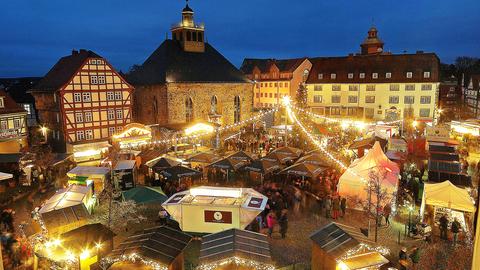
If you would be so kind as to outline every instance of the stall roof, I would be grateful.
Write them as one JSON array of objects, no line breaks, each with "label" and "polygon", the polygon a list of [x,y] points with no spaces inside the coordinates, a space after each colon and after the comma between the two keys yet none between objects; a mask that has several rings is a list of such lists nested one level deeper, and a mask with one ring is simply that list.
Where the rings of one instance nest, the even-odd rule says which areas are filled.
[{"label": "stall roof", "polygon": [[243,161],[253,161],[254,159],[253,155],[254,154],[243,151],[238,151],[228,156],[228,158]]},{"label": "stall roof", "polygon": [[46,201],[44,205],[39,211],[41,213],[45,213],[47,212],[81,204],[90,191],[90,187],[86,186],[76,185],[71,185],[67,188],[58,190],[50,199]]},{"label": "stall roof", "polygon": [[61,239],[63,240],[62,243],[65,247],[67,247],[76,251],[83,251],[86,247],[93,248],[96,244],[100,244],[107,240],[111,239],[116,235],[108,228],[100,223],[90,224],[84,225],[78,228],[62,234]]},{"label": "stall roof", "polygon": [[164,194],[163,190],[159,187],[136,186],[138,187],[130,189],[121,193],[125,201],[129,200],[133,200],[137,203],[162,203],[166,201],[168,197]]},{"label": "stall roof", "polygon": [[136,163],[136,161],[134,160],[120,160],[116,165],[114,170],[116,171],[125,170],[129,170],[134,168]]},{"label": "stall roof", "polygon": [[295,175],[303,177],[308,177],[313,179],[317,177],[320,173],[327,169],[325,168],[327,167],[323,167],[315,165],[308,163],[297,163],[295,164],[290,166],[282,170],[280,173],[289,174]]},{"label": "stall roof", "polygon": [[303,149],[302,151],[301,149],[287,146],[283,147],[281,147],[276,149],[271,152],[273,153],[277,153],[286,155],[291,156],[293,156],[297,158],[303,153]]},{"label": "stall roof", "polygon": [[378,141],[380,144],[382,149],[384,149],[388,141],[382,138],[376,136],[374,137],[366,138],[359,140],[353,142],[349,147],[349,149],[358,149],[362,148],[369,149],[373,147],[376,141]]},{"label": "stall roof", "polygon": [[165,226],[161,226],[144,230],[129,237],[124,241],[115,249],[112,252],[110,256],[117,256],[128,255],[134,253],[148,259],[167,266],[175,260],[183,251],[190,242],[192,238],[190,235],[184,233]]},{"label": "stall roof", "polygon": [[185,161],[189,162],[206,163],[209,164],[221,158],[217,155],[212,153],[204,152],[202,152],[191,156]]},{"label": "stall roof", "polygon": [[366,268],[373,267],[377,267],[385,264],[389,262],[383,255],[378,252],[367,252],[369,253],[365,253],[353,256],[347,259],[343,260],[342,261],[344,265],[348,267],[348,269],[353,270],[368,269]]},{"label": "stall roof", "polygon": [[462,188],[457,187],[448,180],[441,183],[433,184],[425,184],[424,191],[424,195],[423,199],[426,204],[449,208],[462,211],[469,212],[475,212],[475,206],[467,190]]},{"label": "stall roof", "polygon": [[0,172],[0,181],[5,180],[7,180],[13,178],[13,174],[11,174]]},{"label": "stall roof", "polygon": [[263,263],[271,263],[270,246],[266,235],[244,230],[236,229],[227,230],[205,236],[202,239],[202,243],[200,253],[200,263],[206,263],[220,261],[234,256]]},{"label": "stall roof", "polygon": [[70,175],[81,176],[85,176],[102,175],[100,176],[107,175],[110,171],[110,169],[105,167],[84,166],[83,166],[77,166],[71,170],[66,174]]}]

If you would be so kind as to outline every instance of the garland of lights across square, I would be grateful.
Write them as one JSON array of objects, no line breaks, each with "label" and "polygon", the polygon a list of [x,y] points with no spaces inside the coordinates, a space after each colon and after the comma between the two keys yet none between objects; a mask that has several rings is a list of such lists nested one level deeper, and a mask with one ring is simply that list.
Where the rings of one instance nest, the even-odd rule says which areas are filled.
[{"label": "garland of lights across square", "polygon": [[226,265],[234,265],[243,267],[252,268],[256,270],[276,270],[275,266],[268,264],[258,262],[237,257],[232,257],[217,262],[200,265],[197,269],[198,270],[214,270]]}]

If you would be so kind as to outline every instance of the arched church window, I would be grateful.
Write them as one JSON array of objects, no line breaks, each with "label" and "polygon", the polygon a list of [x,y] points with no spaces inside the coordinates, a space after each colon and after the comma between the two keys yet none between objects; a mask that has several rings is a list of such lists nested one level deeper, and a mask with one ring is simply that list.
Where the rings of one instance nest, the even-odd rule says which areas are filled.
[{"label": "arched church window", "polygon": [[212,96],[211,100],[211,104],[210,113],[213,114],[217,114],[217,107],[218,101],[216,96],[214,96],[216,95]]},{"label": "arched church window", "polygon": [[236,123],[240,122],[241,114],[241,107],[240,98],[239,96],[235,96],[234,101],[234,123]]},{"label": "arched church window", "polygon": [[186,114],[185,113],[186,118],[186,122],[192,122],[194,118],[193,109],[193,102],[191,98],[189,97],[188,97],[185,102]]}]

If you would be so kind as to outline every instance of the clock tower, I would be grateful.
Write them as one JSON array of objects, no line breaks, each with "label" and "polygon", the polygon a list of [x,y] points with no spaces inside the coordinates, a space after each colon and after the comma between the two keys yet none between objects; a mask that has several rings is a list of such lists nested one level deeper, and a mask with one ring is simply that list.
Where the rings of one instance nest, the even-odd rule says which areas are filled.
[{"label": "clock tower", "polygon": [[379,39],[378,36],[378,31],[375,27],[371,27],[368,32],[368,36],[360,46],[361,46],[361,54],[363,55],[376,54],[380,54],[383,52],[383,48],[384,42]]},{"label": "clock tower", "polygon": [[185,7],[182,11],[182,18],[181,22],[173,26],[171,30],[172,32],[172,39],[180,42],[184,51],[191,52],[195,52],[202,53],[205,51],[204,36],[204,25],[200,24],[195,24],[194,19],[194,14],[193,10],[189,7],[188,0]]}]

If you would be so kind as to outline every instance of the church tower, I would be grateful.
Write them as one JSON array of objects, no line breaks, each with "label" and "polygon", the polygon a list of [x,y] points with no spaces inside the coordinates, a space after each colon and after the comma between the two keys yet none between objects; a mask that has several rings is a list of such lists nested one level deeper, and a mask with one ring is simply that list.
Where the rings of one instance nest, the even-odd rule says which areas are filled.
[{"label": "church tower", "polygon": [[189,7],[188,0],[185,7],[182,11],[182,18],[181,22],[171,28],[172,34],[172,39],[180,42],[184,51],[191,52],[197,52],[201,53],[205,51],[204,36],[204,25],[196,25],[194,21],[194,14],[193,10]]},{"label": "church tower", "polygon": [[364,55],[376,54],[380,54],[383,52],[383,48],[384,42],[379,39],[378,36],[378,32],[376,28],[375,27],[371,27],[368,32],[368,36],[360,46],[361,46],[361,54]]}]

